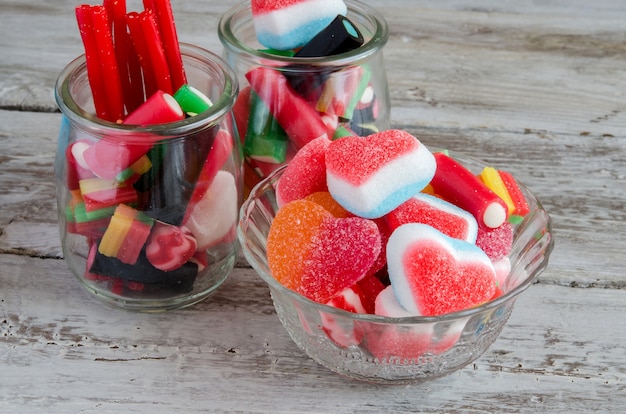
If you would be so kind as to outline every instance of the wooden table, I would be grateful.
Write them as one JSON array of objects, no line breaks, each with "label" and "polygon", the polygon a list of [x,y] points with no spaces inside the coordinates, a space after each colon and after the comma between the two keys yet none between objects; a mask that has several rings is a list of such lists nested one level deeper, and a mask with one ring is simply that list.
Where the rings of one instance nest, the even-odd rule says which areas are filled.
[{"label": "wooden table", "polygon": [[[443,379],[412,386],[376,386],[347,380],[314,363],[294,345],[276,318],[266,285],[243,263],[211,299],[189,309],[155,315],[133,313],[106,307],[86,294],[65,267],[58,238],[53,162],[60,117],[51,95],[57,73],[83,50],[72,11],[78,1],[23,2],[19,0],[0,1],[0,413],[29,412],[344,412],[557,413],[623,412],[626,405],[626,116],[626,2],[603,0],[503,1],[369,0],[388,20],[391,37],[384,54],[391,88],[393,126],[416,134],[426,145],[453,149],[508,169],[535,192],[553,218],[556,244],[547,270],[518,301],[508,325],[490,349],[473,364]],[[173,1],[180,39],[220,52],[216,31],[218,18],[234,1]]]}]

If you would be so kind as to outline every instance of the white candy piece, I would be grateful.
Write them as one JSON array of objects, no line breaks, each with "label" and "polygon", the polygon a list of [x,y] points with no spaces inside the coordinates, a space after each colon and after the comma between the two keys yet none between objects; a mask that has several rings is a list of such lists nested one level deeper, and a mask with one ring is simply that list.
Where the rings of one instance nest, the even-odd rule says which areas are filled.
[{"label": "white candy piece", "polygon": [[192,233],[197,242],[197,250],[202,250],[218,243],[225,238],[232,229],[236,222],[238,214],[237,203],[238,199],[237,188],[233,175],[226,171],[218,171],[210,186],[205,194],[193,208],[188,219],[184,224]]}]

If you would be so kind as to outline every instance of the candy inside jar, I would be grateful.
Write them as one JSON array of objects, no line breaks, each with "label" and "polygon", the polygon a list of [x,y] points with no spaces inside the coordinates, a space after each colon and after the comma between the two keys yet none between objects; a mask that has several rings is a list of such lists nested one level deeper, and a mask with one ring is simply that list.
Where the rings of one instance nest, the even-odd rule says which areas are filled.
[{"label": "candy inside jar", "polygon": [[60,230],[65,259],[70,269],[86,289],[105,301],[131,310],[158,311],[189,306],[205,298],[221,285],[233,268],[236,254],[235,234],[238,208],[241,202],[242,173],[239,140],[231,110],[238,92],[237,80],[228,67],[218,56],[198,47],[180,44],[182,59],[186,70],[187,82],[174,93],[156,92],[126,116],[120,123],[103,120],[94,115],[94,101],[89,83],[86,59],[80,56],[60,73],[56,89],[57,101],[63,114],[56,163],[57,194]]},{"label": "candy inside jar", "polygon": [[331,139],[351,135],[365,136],[389,128],[389,94],[382,52],[388,37],[387,25],[384,19],[377,11],[358,1],[291,1],[274,3],[258,1],[243,2],[227,11],[220,21],[218,35],[224,47],[223,57],[235,70],[241,83],[241,92],[234,109],[245,158],[245,192],[249,190],[262,179],[289,161],[307,143],[319,137]]}]

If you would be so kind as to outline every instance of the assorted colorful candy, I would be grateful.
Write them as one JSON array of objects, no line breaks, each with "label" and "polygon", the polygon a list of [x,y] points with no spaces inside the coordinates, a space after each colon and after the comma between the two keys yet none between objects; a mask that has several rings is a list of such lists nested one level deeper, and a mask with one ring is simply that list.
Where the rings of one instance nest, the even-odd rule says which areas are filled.
[{"label": "assorted colorful candy", "polygon": [[[365,137],[350,136],[331,141],[326,138],[318,138],[305,145],[285,169],[276,186],[279,209],[269,231],[267,242],[267,258],[271,274],[285,286],[315,301],[356,313],[371,313],[389,317],[436,316],[476,307],[501,295],[501,289],[510,269],[508,258],[513,241],[513,223],[528,212],[528,206],[515,180],[507,173],[488,167],[477,176],[444,152],[432,153],[413,136],[401,130],[388,130]],[[356,345],[364,337],[373,355],[382,355],[391,349],[397,355],[413,356],[425,352],[443,352],[455,343],[464,327],[454,326],[436,330],[423,325],[407,336],[395,331],[368,332],[355,329],[349,332],[338,326],[329,315],[323,320],[325,332],[340,346]],[[494,177],[508,177],[494,185]]]},{"label": "assorted colorful candy", "polygon": [[368,135],[377,131],[378,104],[372,81],[372,72],[367,64],[320,66],[300,58],[315,58],[332,56],[358,49],[365,41],[358,27],[346,17],[348,6],[341,0],[283,0],[279,1],[251,0],[251,10],[257,39],[265,53],[296,58],[292,63],[278,62],[274,64],[270,59],[265,59],[263,65],[246,68],[244,84],[235,109],[242,139],[247,172],[245,183],[248,190],[279,166],[291,161],[292,157],[308,143],[322,137],[327,139],[347,135]]},{"label": "assorted colorful candy", "polygon": [[[128,131],[93,137],[86,134],[70,139],[66,154],[66,182],[71,195],[65,213],[67,233],[85,236],[88,252],[84,278],[109,287],[112,292],[122,295],[155,295],[160,298],[192,291],[198,274],[210,263],[209,248],[234,241],[238,207],[239,183],[227,164],[233,155],[233,138],[227,129],[217,125],[173,139],[147,131]],[[180,121],[208,110],[212,105],[211,99],[187,82],[169,0],[144,1],[145,10],[127,13],[125,0],[104,0],[103,5],[80,5],[76,7],[76,17],[85,49],[88,76],[97,117],[107,121],[143,127]]]}]

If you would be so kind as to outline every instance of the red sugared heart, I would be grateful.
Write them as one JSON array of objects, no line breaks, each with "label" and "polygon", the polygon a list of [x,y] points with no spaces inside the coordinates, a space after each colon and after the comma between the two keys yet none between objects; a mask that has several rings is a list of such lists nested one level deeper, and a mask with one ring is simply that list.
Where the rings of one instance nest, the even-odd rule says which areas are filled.
[{"label": "red sugared heart", "polygon": [[400,226],[392,233],[387,246],[388,269],[391,283],[400,304],[410,312],[418,315],[433,316],[470,308],[490,300],[495,295],[495,271],[489,258],[481,249],[470,243],[449,237],[429,225],[411,223]]},{"label": "red sugared heart", "polygon": [[436,164],[433,154],[413,136],[401,130],[387,130],[364,138],[351,136],[333,141],[326,152],[326,175],[328,190],[337,201],[347,210],[358,216],[368,218],[379,218],[396,208],[425,187],[435,174]]}]

